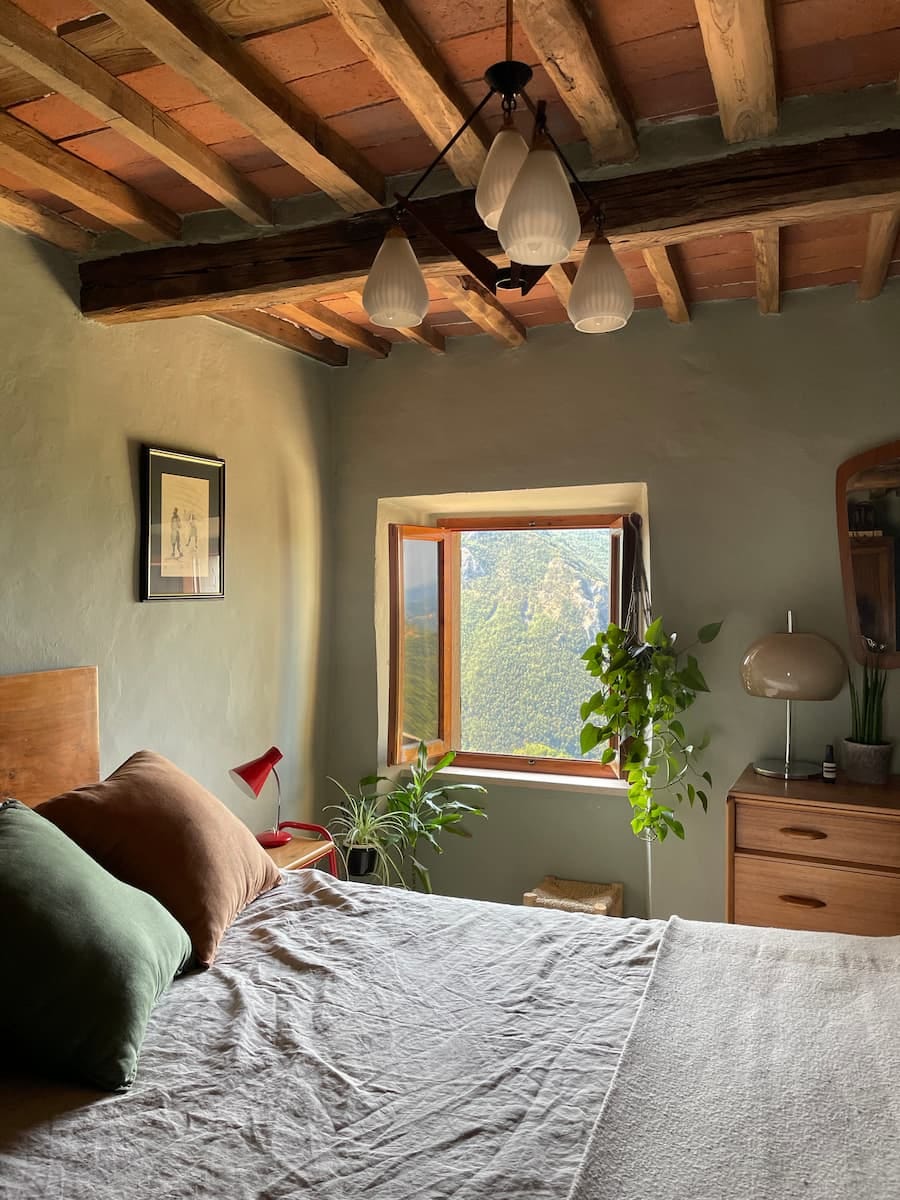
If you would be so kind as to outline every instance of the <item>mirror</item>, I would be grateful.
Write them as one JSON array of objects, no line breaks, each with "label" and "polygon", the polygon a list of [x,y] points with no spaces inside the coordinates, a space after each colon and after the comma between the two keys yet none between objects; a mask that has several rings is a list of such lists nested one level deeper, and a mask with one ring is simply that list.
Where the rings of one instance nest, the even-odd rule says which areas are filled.
[{"label": "mirror", "polygon": [[877,654],[880,667],[900,667],[900,654],[897,640],[900,629],[900,442],[895,442],[864,453],[846,461],[838,468],[836,493],[838,531],[846,610],[852,650],[858,661],[865,662]]}]

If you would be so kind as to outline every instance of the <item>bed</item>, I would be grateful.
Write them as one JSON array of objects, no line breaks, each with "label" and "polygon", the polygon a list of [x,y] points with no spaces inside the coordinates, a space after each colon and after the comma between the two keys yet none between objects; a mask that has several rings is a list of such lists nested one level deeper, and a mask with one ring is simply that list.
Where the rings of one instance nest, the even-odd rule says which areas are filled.
[{"label": "bed", "polygon": [[[897,941],[595,917],[404,893],[342,882],[315,871],[300,871],[248,906],[227,932],[212,969],[175,980],[151,1016],[137,1080],[127,1093],[106,1096],[17,1076],[0,1078],[0,1196],[62,1200],[160,1200],[164,1198],[372,1200],[462,1200],[695,1198],[896,1197],[900,1188],[900,1055],[893,1025],[898,1003]],[[61,705],[34,699],[63,681],[31,676],[27,715],[10,713],[8,681],[0,680],[0,779],[13,774],[31,804],[47,796],[26,765],[53,734]],[[88,675],[80,680],[81,731],[72,729],[75,703],[62,706],[77,772],[91,769],[91,738],[96,736],[96,690]]]}]

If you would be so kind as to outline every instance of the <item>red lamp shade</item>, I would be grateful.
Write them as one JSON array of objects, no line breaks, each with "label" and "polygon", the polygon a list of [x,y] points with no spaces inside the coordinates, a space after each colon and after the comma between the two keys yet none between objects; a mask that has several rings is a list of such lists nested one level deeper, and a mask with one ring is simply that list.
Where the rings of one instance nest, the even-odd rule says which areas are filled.
[{"label": "red lamp shade", "polygon": [[259,796],[270,774],[274,773],[277,789],[277,803],[274,827],[257,835],[257,839],[265,848],[288,844],[291,839],[291,833],[280,829],[280,782],[275,766],[284,756],[278,748],[273,746],[261,756],[234,768],[228,773],[234,782],[247,797],[254,799]]}]

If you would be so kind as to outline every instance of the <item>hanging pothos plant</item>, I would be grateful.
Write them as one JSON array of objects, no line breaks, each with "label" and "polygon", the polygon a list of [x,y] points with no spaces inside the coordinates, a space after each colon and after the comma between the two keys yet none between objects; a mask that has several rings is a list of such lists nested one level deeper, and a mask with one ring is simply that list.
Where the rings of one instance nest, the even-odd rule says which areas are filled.
[{"label": "hanging pothos plant", "polygon": [[[708,738],[695,745],[689,741],[679,716],[694,704],[698,693],[710,691],[694,655],[675,649],[676,635],[664,632],[661,617],[650,624],[643,639],[612,623],[582,655],[588,672],[599,681],[599,689],[581,707],[581,750],[584,755],[605,743],[614,742],[603,750],[601,762],[613,763],[621,746],[623,771],[629,785],[628,796],[633,812],[631,824],[634,834],[647,840],[664,840],[670,831],[684,839],[684,827],[659,794],[670,789],[679,804],[686,798],[692,807],[697,800],[707,812],[708,794],[699,784],[711,785],[710,773],[697,769],[697,757],[707,746]],[[701,627],[696,640],[703,645],[717,637],[722,621]],[[692,774],[697,782],[688,781]]]}]

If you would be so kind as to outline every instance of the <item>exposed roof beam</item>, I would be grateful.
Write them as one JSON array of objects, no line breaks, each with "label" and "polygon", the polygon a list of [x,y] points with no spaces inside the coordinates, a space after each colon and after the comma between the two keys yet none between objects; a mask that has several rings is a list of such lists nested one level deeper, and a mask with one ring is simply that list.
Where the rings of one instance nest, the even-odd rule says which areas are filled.
[{"label": "exposed roof beam", "polygon": [[181,229],[180,217],[165,207],[89,163],[62,149],[41,134],[4,113],[0,113],[0,165],[21,178],[62,198],[140,240],[151,242],[178,239]]},{"label": "exposed roof beam", "polygon": [[765,138],[776,131],[778,123],[778,110],[775,77],[773,40],[768,0],[695,0],[707,60],[714,84],[723,132],[727,142],[738,142]]},{"label": "exposed roof beam", "polygon": [[758,306],[761,314],[777,314],[780,310],[780,229],[776,226],[752,232],[753,246],[756,274]]},{"label": "exposed roof beam", "polygon": [[578,265],[570,262],[555,264],[548,268],[545,277],[552,287],[563,307],[567,309],[574,280],[577,273]]},{"label": "exposed roof beam", "polygon": [[341,346],[360,351],[373,357],[384,358],[390,353],[391,343],[315,300],[310,300],[302,303],[282,305],[272,308],[274,313],[330,338]]},{"label": "exposed roof beam", "polygon": [[94,234],[30,200],[0,186],[0,223],[36,237],[46,242],[77,253],[84,253],[91,249],[95,239]]},{"label": "exposed roof beam", "polygon": [[246,310],[217,315],[213,318],[225,324],[244,330],[277,345],[287,348],[330,366],[346,366],[348,361],[347,350],[327,338],[318,339],[305,329],[290,320],[283,319],[270,313],[256,310]]},{"label": "exposed roof beam", "polygon": [[43,82],[179,173],[251,224],[272,225],[271,203],[257,187],[165,114],[7,0],[0,0],[0,55]]},{"label": "exposed roof beam", "polygon": [[570,110],[584,133],[596,161],[609,162],[627,161],[636,157],[638,152],[633,128],[624,103],[618,96],[604,65],[601,47],[577,0],[516,0],[516,15],[563,101]]},{"label": "exposed roof beam", "polygon": [[104,10],[117,22],[127,28],[161,59],[179,72],[289,164],[349,211],[364,211],[380,205],[384,198],[384,178],[359,152],[325,124],[206,15],[180,0],[104,0]]},{"label": "exposed roof beam", "polygon": [[[746,232],[789,223],[900,207],[900,131],[888,130],[813,143],[769,146],[657,172],[635,173],[586,185],[587,192],[606,212],[605,228],[614,247],[643,249],[723,233]],[[362,286],[391,218],[386,211],[247,241],[162,249],[81,264],[84,312],[111,323],[292,301]],[[474,247],[501,258],[495,236],[478,220],[472,192],[459,192],[421,202],[425,210]],[[433,239],[424,234],[415,237],[415,251],[427,277],[457,273],[460,265]]]},{"label": "exposed roof beam", "polygon": [[856,297],[861,300],[872,299],[880,293],[884,285],[900,232],[900,209],[894,209],[890,211],[873,213],[870,218],[864,262]]},{"label": "exposed roof beam", "polygon": [[442,291],[455,307],[487,333],[506,346],[517,347],[523,344],[527,335],[525,327],[499,303],[496,297],[471,276],[454,275],[440,278],[437,282]]},{"label": "exposed roof beam", "polygon": [[[399,334],[405,339],[417,343],[438,354],[444,354],[446,349],[444,336],[438,331],[423,322],[418,327],[397,328],[393,331]],[[368,319],[364,305],[361,290],[348,290],[345,294],[359,309]]]},{"label": "exposed roof beam", "polygon": [[665,312],[669,320],[674,323],[688,323],[691,318],[684,296],[683,290],[670,249],[664,245],[644,249],[643,254],[644,260],[653,278]]},{"label": "exposed roof beam", "polygon": [[[456,83],[440,55],[421,30],[401,0],[324,0],[327,6],[347,33],[390,85],[435,146],[440,149],[453,137],[470,114],[473,106]],[[467,186],[475,186],[485,159],[488,140],[482,125],[477,124],[468,128],[448,152],[445,159],[458,181]]]}]

